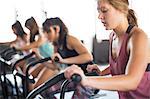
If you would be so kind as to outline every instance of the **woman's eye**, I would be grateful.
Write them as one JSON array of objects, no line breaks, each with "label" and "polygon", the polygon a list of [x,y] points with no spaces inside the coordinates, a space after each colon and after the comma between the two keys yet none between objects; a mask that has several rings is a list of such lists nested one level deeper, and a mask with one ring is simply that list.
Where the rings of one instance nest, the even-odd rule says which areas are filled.
[{"label": "woman's eye", "polygon": [[98,10],[98,13],[107,13],[109,11],[107,10]]},{"label": "woman's eye", "polygon": [[98,10],[98,13],[104,13],[108,12],[108,9],[104,8],[99,9],[101,8],[96,9]]},{"label": "woman's eye", "polygon": [[103,10],[100,12],[105,13],[109,10]]}]

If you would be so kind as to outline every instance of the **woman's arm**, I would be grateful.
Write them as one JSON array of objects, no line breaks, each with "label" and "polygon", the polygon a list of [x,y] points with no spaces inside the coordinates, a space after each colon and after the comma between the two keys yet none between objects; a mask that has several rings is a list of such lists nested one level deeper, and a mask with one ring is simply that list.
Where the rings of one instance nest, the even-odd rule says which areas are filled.
[{"label": "woman's arm", "polygon": [[81,84],[84,86],[92,87],[94,88],[107,90],[111,90],[124,91],[135,90],[138,86],[145,72],[147,65],[148,59],[147,61],[148,55],[147,56],[148,50],[148,40],[146,35],[143,31],[139,30],[136,30],[133,34],[130,41],[131,41],[130,54],[129,60],[127,66],[125,74],[121,75],[117,75],[112,77],[86,77],[83,72],[80,68],[76,66],[71,67],[70,66],[68,70],[66,70],[65,75],[68,79],[69,78],[75,73],[79,74],[83,77],[82,78]]},{"label": "woman's arm", "polygon": [[29,50],[33,48],[39,48],[37,47],[41,46],[42,42],[42,38],[43,37],[39,36],[38,40],[34,42],[29,44],[30,45],[25,45],[25,46],[20,48],[16,48],[16,49],[21,50]]},{"label": "woman's arm", "polygon": [[64,63],[71,64],[82,64],[93,60],[93,58],[91,54],[85,47],[81,41],[80,41],[76,38],[72,36],[68,36],[67,38],[67,42],[68,46],[66,47],[71,47],[69,49],[75,50],[79,55],[75,57],[72,57],[64,59]]},{"label": "woman's arm", "polygon": [[125,75],[122,75],[114,76],[110,78],[104,78],[100,77],[98,78],[90,77],[86,77],[86,81],[88,81],[88,83],[85,82],[85,85],[88,86],[101,89],[110,90],[118,90],[122,91],[135,90],[139,84],[145,72],[147,65],[148,59],[147,61],[148,55],[147,57],[148,51],[148,40],[146,34],[140,30],[138,30],[134,32],[131,38],[131,44],[130,57],[127,66]]},{"label": "woman's arm", "polygon": [[107,68],[100,72],[100,76],[103,76],[111,74],[110,73],[110,68],[108,66]]}]

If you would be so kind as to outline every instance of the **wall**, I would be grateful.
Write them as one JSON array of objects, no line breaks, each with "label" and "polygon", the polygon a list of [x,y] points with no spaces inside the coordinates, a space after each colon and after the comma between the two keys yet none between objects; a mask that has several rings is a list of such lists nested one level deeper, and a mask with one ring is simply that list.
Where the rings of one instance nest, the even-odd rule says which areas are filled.
[{"label": "wall", "polygon": [[[88,49],[91,50],[92,44],[91,40],[95,32],[95,8],[94,3],[97,3],[93,0],[11,0],[14,2],[11,2],[11,3],[7,0],[5,4],[5,2],[1,2],[2,5],[7,5],[7,3],[10,3],[11,5],[11,7],[3,6],[2,9],[6,9],[9,11],[5,11],[3,17],[8,16],[10,17],[6,19],[11,19],[12,21],[5,20],[3,23],[10,23],[8,24],[4,24],[6,28],[5,27],[5,31],[8,35],[7,36],[12,33],[11,29],[11,25],[15,22],[16,19],[20,21],[24,27],[25,20],[30,17],[33,16],[37,21],[40,27],[41,27],[43,22],[45,19],[45,11],[47,12],[47,16],[48,18],[53,17],[60,17],[64,22],[67,26],[69,30],[70,34],[75,36],[79,39],[84,41]],[[3,33],[1,29],[0,30],[0,36]],[[26,32],[29,32],[25,27],[24,28]],[[0,19],[0,21],[2,20],[4,19]],[[14,16],[11,15],[13,14]]]},{"label": "wall", "polygon": [[[129,8],[131,8],[135,10],[136,15],[138,19],[138,23],[140,28],[143,29],[147,34],[149,38],[150,36],[150,24],[149,26],[150,22],[150,12],[149,14],[150,5],[149,7],[150,1],[148,0],[129,0],[130,6]],[[97,38],[99,41],[103,39],[109,39],[109,35],[111,31],[106,31],[101,23],[98,19],[97,17],[96,19],[96,30]],[[97,14],[96,17],[98,16],[97,12],[95,13]]]},{"label": "wall", "polygon": [[[44,12],[46,11],[47,13],[47,17],[59,17],[62,19],[69,29],[70,34],[73,35],[82,40],[84,40],[86,46],[91,52],[92,46],[92,38],[96,33],[98,41],[100,41],[103,39],[108,39],[109,37],[109,33],[112,31],[106,31],[100,20],[98,19],[97,4],[96,0],[2,0],[4,1],[0,1],[0,10],[1,14],[0,23],[0,42],[4,42],[13,40],[16,38],[15,37],[12,32],[11,27],[11,26],[15,21],[17,19],[24,25],[26,19],[32,16],[36,19],[40,27],[46,17]],[[131,8],[135,9],[136,12],[138,17],[139,26],[150,36],[150,31],[149,27],[150,19],[150,15],[149,11],[148,11],[150,7],[148,4],[149,4],[149,0],[130,0]],[[27,33],[29,32],[24,26],[24,28]]]}]

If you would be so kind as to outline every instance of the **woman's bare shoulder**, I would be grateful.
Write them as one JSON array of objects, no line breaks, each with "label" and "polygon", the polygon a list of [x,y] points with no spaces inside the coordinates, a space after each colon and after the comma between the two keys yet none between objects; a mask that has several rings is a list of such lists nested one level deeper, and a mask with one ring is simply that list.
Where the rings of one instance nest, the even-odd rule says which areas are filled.
[{"label": "woman's bare shoulder", "polygon": [[141,29],[135,26],[131,31],[130,36],[130,40],[129,45],[136,45],[134,44],[138,45],[138,43],[144,43],[148,42],[148,37],[146,33]]},{"label": "woman's bare shoulder", "polygon": [[70,43],[76,43],[81,41],[76,37],[71,35],[70,35],[68,35],[67,38],[67,42]]},{"label": "woman's bare shoulder", "polygon": [[136,37],[137,37],[141,36],[144,37],[142,36],[147,37],[147,34],[140,28],[135,26],[131,32],[132,35]]},{"label": "woman's bare shoulder", "polygon": [[73,49],[73,46],[80,45],[81,43],[81,42],[77,37],[70,35],[68,35],[67,38],[67,43],[69,46],[67,47],[71,47],[69,48]]}]

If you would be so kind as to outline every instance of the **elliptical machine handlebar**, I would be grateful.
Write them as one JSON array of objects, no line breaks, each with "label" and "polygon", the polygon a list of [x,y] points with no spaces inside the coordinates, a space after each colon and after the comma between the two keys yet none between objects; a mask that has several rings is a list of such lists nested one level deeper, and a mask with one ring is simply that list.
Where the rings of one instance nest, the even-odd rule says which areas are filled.
[{"label": "elliptical machine handlebar", "polygon": [[15,62],[13,66],[13,71],[18,63],[31,57],[36,54],[34,53],[36,52],[33,52],[29,54],[20,59]]},{"label": "elliptical machine handlebar", "polygon": [[[38,87],[34,89],[34,90],[30,92],[26,98],[27,99],[32,99],[38,94],[52,86],[60,81],[65,80],[66,80],[65,75],[64,77],[64,73],[60,73],[62,74],[59,74],[52,78],[47,81]],[[73,74],[71,78],[72,82],[73,82],[77,84],[80,83],[80,82],[82,79],[80,75],[76,74],[74,74],[74,76]],[[63,88],[62,87],[63,91],[62,89],[61,93],[62,94],[61,97],[62,95],[61,99],[64,99],[64,96],[65,90],[64,90],[69,83],[69,81],[67,80]],[[94,69],[92,73],[88,73],[85,75],[90,76],[98,76],[97,72],[96,72]],[[34,63],[28,66],[32,66],[37,64],[43,62],[48,59],[49,60],[51,60],[50,56],[49,58],[45,59],[42,60],[42,61],[35,63]],[[59,62],[59,58],[56,57],[54,60],[55,62]]]},{"label": "elliptical machine handlebar", "polygon": [[28,91],[28,86],[29,76],[28,78],[29,74],[29,69],[33,66],[37,65],[37,64],[46,62],[52,59],[50,58],[52,57],[48,57],[43,59],[30,63],[31,64],[27,65],[26,74],[26,81],[25,79],[26,83],[26,90],[25,95],[26,97],[29,92]]},{"label": "elliptical machine handlebar", "polygon": [[[26,97],[28,93],[28,83],[29,77],[28,79],[29,74],[29,70],[31,67],[41,63],[48,62],[46,61],[52,60],[51,57],[49,57],[42,59],[31,63],[27,66],[26,73],[26,89],[27,87],[26,92]],[[54,60],[55,62],[59,62],[59,58],[57,57],[55,57]]]},{"label": "elliptical machine handlebar", "polygon": [[[38,94],[52,86],[62,80],[65,80],[66,79],[64,75],[64,73],[60,73],[62,74],[59,74],[49,80],[48,81],[44,83],[40,86],[35,89],[30,93],[29,94],[26,99],[32,99]],[[71,78],[73,82],[78,83],[81,81],[81,76],[77,74],[74,74]]]}]

